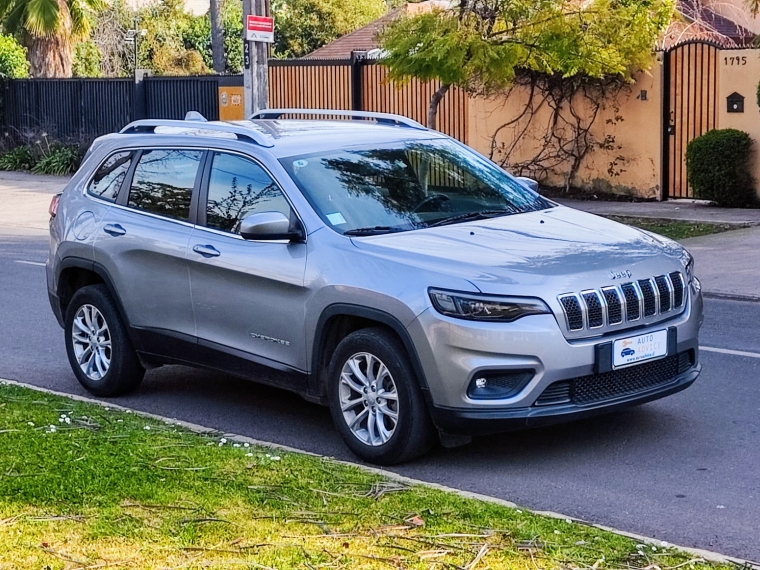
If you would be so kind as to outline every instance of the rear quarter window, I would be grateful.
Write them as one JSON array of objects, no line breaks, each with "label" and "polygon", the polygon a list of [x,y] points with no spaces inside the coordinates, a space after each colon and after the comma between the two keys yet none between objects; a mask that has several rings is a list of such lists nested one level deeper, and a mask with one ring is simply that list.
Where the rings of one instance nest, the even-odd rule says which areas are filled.
[{"label": "rear quarter window", "polygon": [[135,151],[122,151],[111,155],[104,161],[98,169],[88,185],[87,190],[88,194],[111,202],[115,202],[135,154]]}]

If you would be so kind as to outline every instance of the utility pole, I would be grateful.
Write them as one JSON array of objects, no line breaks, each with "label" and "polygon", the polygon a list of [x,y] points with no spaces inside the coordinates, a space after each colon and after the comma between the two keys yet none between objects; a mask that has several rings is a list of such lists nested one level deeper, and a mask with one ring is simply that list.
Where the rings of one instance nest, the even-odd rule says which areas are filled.
[{"label": "utility pole", "polygon": [[268,89],[268,66],[269,44],[273,42],[274,27],[269,0],[243,0],[244,84],[244,96],[245,116],[247,117],[259,110],[267,107]]}]

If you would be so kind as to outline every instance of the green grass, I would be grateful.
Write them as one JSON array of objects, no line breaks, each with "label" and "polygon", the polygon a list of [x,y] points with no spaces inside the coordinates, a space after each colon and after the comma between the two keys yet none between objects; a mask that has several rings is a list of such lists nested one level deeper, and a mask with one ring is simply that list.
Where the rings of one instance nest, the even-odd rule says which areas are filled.
[{"label": "green grass", "polygon": [[660,570],[720,568],[661,545],[646,545],[578,523],[548,518],[419,486],[407,487],[356,468],[304,454],[280,452],[223,440],[220,434],[197,435],[179,427],[130,414],[5,384],[0,387],[0,568],[227,568],[404,568],[558,570],[655,568]]},{"label": "green grass", "polygon": [[605,216],[612,220],[656,233],[675,240],[679,240],[706,235],[739,229],[747,226],[738,224],[721,224],[685,221],[660,219],[617,216]]}]

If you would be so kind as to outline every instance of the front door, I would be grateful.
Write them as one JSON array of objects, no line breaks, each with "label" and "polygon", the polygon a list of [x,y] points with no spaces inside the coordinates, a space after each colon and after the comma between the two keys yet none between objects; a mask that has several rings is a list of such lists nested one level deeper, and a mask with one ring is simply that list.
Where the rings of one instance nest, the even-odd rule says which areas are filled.
[{"label": "front door", "polygon": [[[233,153],[215,152],[209,158],[207,180],[200,194],[197,225],[191,237],[188,254],[193,301],[200,343],[231,355],[287,371],[302,372],[307,369],[304,328],[305,298],[304,277],[307,247],[305,243],[245,241],[238,233],[239,222],[247,215],[258,212],[275,211],[291,216],[291,206],[279,187],[265,169],[253,160]],[[293,375],[294,383],[303,379],[298,375]]]}]

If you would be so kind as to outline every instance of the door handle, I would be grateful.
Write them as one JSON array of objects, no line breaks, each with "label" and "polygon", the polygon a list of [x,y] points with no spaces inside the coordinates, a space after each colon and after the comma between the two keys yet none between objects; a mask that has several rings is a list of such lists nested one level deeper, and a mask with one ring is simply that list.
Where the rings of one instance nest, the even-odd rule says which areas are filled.
[{"label": "door handle", "polygon": [[194,252],[199,254],[206,258],[216,257],[220,256],[220,252],[217,249],[210,245],[205,245],[197,244],[192,248]]},{"label": "door handle", "polygon": [[122,226],[118,224],[108,224],[104,226],[103,231],[115,237],[122,236],[126,234],[126,230]]}]

